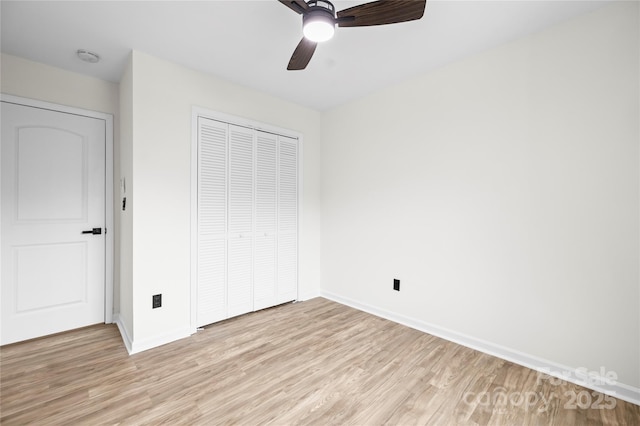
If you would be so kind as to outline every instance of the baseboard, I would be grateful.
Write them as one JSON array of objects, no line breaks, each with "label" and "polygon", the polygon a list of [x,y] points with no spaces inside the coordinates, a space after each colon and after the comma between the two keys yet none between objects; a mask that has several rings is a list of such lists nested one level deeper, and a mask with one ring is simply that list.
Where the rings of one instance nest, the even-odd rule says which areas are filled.
[{"label": "baseboard", "polygon": [[320,291],[320,296],[336,302],[415,329],[499,358],[512,362],[556,378],[562,379],[640,406],[640,389],[626,384],[617,382],[608,377],[589,372],[583,368],[571,367],[482,340],[412,318],[363,303],[326,291]]},{"label": "baseboard", "polygon": [[121,318],[119,314],[115,313],[113,317],[113,321],[117,326],[122,338],[128,353],[131,354],[132,341]]},{"label": "baseboard", "polygon": [[322,296],[321,295],[320,291],[316,290],[317,291],[300,292],[298,295],[298,301],[304,301],[312,299],[318,297]]},{"label": "baseboard", "polygon": [[155,336],[154,337],[140,340],[133,340],[131,350],[129,353],[131,355],[176,341],[191,336],[191,329],[188,327],[183,329],[173,331],[173,332],[161,335]]},{"label": "baseboard", "polygon": [[117,313],[114,317],[115,322],[117,325],[128,353],[131,355],[182,339],[190,336],[192,333],[190,328],[185,328],[168,333],[141,340],[133,340],[130,336],[121,320],[120,316]]}]

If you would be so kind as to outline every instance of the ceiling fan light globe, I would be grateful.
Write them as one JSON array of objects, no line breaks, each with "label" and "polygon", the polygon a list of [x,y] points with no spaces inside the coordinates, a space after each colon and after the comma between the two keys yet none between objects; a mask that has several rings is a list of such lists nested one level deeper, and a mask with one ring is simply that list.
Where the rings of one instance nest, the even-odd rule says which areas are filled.
[{"label": "ceiling fan light globe", "polygon": [[306,38],[311,41],[318,42],[323,42],[328,40],[332,38],[334,34],[335,30],[335,24],[326,20],[322,19],[312,19],[305,21],[303,28],[303,33]]}]

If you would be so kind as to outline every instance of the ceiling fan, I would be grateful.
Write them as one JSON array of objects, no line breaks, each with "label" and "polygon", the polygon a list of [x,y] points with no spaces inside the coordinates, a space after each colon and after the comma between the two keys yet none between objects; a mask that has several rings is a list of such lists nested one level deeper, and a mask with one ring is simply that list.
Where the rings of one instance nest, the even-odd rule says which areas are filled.
[{"label": "ceiling fan", "polygon": [[336,24],[340,27],[352,27],[382,25],[405,22],[419,19],[423,16],[427,0],[380,0],[359,5],[336,12],[333,4],[325,0],[278,0],[295,12],[302,15],[304,36],[294,51],[287,68],[289,70],[300,70],[305,69],[314,53],[318,43],[329,39],[333,36]]}]

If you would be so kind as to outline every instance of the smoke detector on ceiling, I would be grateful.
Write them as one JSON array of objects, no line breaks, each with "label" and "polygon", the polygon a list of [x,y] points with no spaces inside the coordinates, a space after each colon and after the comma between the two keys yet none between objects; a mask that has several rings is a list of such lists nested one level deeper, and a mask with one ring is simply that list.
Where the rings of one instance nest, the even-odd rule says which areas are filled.
[{"label": "smoke detector on ceiling", "polygon": [[77,50],[77,55],[82,61],[90,63],[95,63],[99,62],[100,58],[101,57],[97,54],[84,49],[81,49]]}]

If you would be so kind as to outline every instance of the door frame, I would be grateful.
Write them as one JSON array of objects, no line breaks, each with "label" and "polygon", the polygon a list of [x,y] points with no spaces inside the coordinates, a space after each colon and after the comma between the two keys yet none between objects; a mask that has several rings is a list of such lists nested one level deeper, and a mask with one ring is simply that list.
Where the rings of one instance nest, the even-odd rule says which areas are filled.
[{"label": "door frame", "polygon": [[103,120],[105,121],[105,243],[105,270],[104,285],[105,291],[104,298],[105,302],[104,309],[104,322],[108,324],[113,323],[113,298],[114,294],[113,283],[114,239],[114,233],[113,218],[114,214],[113,177],[113,115],[105,113],[73,107],[32,99],[12,95],[0,94],[0,101],[3,102],[81,116]]}]

